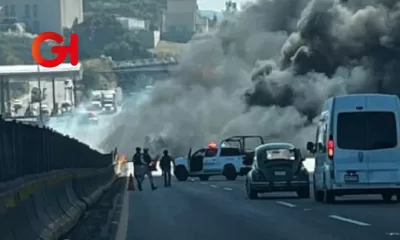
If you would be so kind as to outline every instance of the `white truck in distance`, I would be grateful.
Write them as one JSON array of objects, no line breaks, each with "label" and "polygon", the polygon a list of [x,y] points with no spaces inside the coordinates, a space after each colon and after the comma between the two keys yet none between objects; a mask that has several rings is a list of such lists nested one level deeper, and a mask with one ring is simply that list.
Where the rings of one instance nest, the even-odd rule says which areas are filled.
[{"label": "white truck in distance", "polygon": [[[254,150],[256,146],[264,144],[264,139],[260,136],[234,136],[227,139],[223,140],[218,144],[212,142],[205,148],[198,149],[193,154],[191,149],[190,149],[187,157],[179,157],[175,159],[175,169],[174,174],[179,181],[186,181],[190,175],[190,177],[199,177],[201,181],[207,181],[210,176],[224,175],[227,180],[231,181],[236,180],[237,176],[241,176],[245,175],[250,171],[252,162],[254,157]],[[249,146],[248,141],[251,139],[257,143]]]}]

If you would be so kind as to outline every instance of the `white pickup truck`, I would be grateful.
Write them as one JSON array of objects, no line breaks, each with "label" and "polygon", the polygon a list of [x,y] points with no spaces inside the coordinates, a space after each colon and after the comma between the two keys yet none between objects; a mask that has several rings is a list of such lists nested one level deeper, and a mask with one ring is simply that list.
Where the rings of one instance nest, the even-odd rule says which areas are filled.
[{"label": "white pickup truck", "polygon": [[[235,136],[223,140],[218,144],[213,142],[209,143],[207,147],[199,149],[193,153],[191,148],[187,156],[179,157],[175,159],[175,167],[174,174],[179,181],[186,181],[189,176],[194,177],[199,177],[201,181],[207,181],[210,176],[224,175],[227,180],[231,181],[236,180],[237,176],[242,176],[247,174],[250,170],[254,154],[254,148],[259,145],[264,144],[264,139],[260,136]],[[245,146],[249,139],[256,140],[256,144],[251,146]]]}]

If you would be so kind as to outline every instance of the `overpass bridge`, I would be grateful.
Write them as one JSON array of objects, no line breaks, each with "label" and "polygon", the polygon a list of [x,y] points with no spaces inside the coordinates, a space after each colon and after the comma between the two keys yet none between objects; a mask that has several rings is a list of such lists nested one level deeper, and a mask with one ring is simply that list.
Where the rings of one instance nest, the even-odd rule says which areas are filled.
[{"label": "overpass bridge", "polygon": [[118,78],[118,82],[119,86],[123,88],[125,93],[127,89],[128,91],[137,87],[142,87],[145,85],[152,84],[152,82],[164,79],[170,76],[179,69],[179,57],[166,57],[162,58],[158,58],[140,59],[128,61],[113,61],[111,70],[103,71],[98,71],[101,73],[109,73],[111,72],[116,74]]},{"label": "overpass bridge", "polygon": [[165,58],[158,58],[140,59],[129,61],[113,61],[112,72],[138,73],[142,73],[163,72],[173,72],[178,70],[179,64],[179,58],[175,57],[169,57]]}]

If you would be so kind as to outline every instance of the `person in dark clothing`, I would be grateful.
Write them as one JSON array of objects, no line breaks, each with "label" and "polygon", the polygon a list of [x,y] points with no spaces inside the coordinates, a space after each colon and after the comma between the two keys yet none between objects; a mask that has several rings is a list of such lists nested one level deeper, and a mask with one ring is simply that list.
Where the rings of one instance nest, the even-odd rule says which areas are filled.
[{"label": "person in dark clothing", "polygon": [[168,155],[168,150],[164,150],[163,153],[163,155],[160,161],[160,166],[163,173],[164,179],[164,186],[166,187],[170,187],[171,185],[171,163],[175,164],[171,156]]},{"label": "person in dark clothing", "polygon": [[142,191],[142,183],[143,179],[141,179],[141,169],[143,164],[144,164],[142,160],[142,156],[141,149],[140,147],[136,147],[136,152],[133,156],[133,160],[134,170],[134,175],[137,182],[138,187],[139,191]]},{"label": "person in dark clothing", "polygon": [[155,186],[152,174],[151,168],[151,164],[153,164],[152,159],[149,153],[147,148],[145,148],[143,154],[141,155],[142,157],[142,162],[144,163],[141,167],[140,176],[141,174],[141,180],[143,181],[146,174],[148,177],[151,185],[151,189],[154,190],[158,188]]}]

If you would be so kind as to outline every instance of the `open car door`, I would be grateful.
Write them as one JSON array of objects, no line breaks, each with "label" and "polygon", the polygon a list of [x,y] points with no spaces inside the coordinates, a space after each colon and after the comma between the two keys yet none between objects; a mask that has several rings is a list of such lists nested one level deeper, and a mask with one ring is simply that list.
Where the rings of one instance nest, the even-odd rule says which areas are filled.
[{"label": "open car door", "polygon": [[265,143],[263,138],[261,136],[257,135],[244,135],[242,136],[233,136],[229,138],[225,139],[221,141],[221,145],[223,144],[231,146],[235,146],[239,148],[241,153],[243,154],[243,164],[246,165],[250,165],[253,163],[254,155],[254,151],[256,147]]},{"label": "open car door", "polygon": [[189,172],[195,172],[202,171],[203,169],[203,165],[205,150],[206,149],[202,148],[191,154],[192,149],[189,150],[188,157],[188,162]]}]

